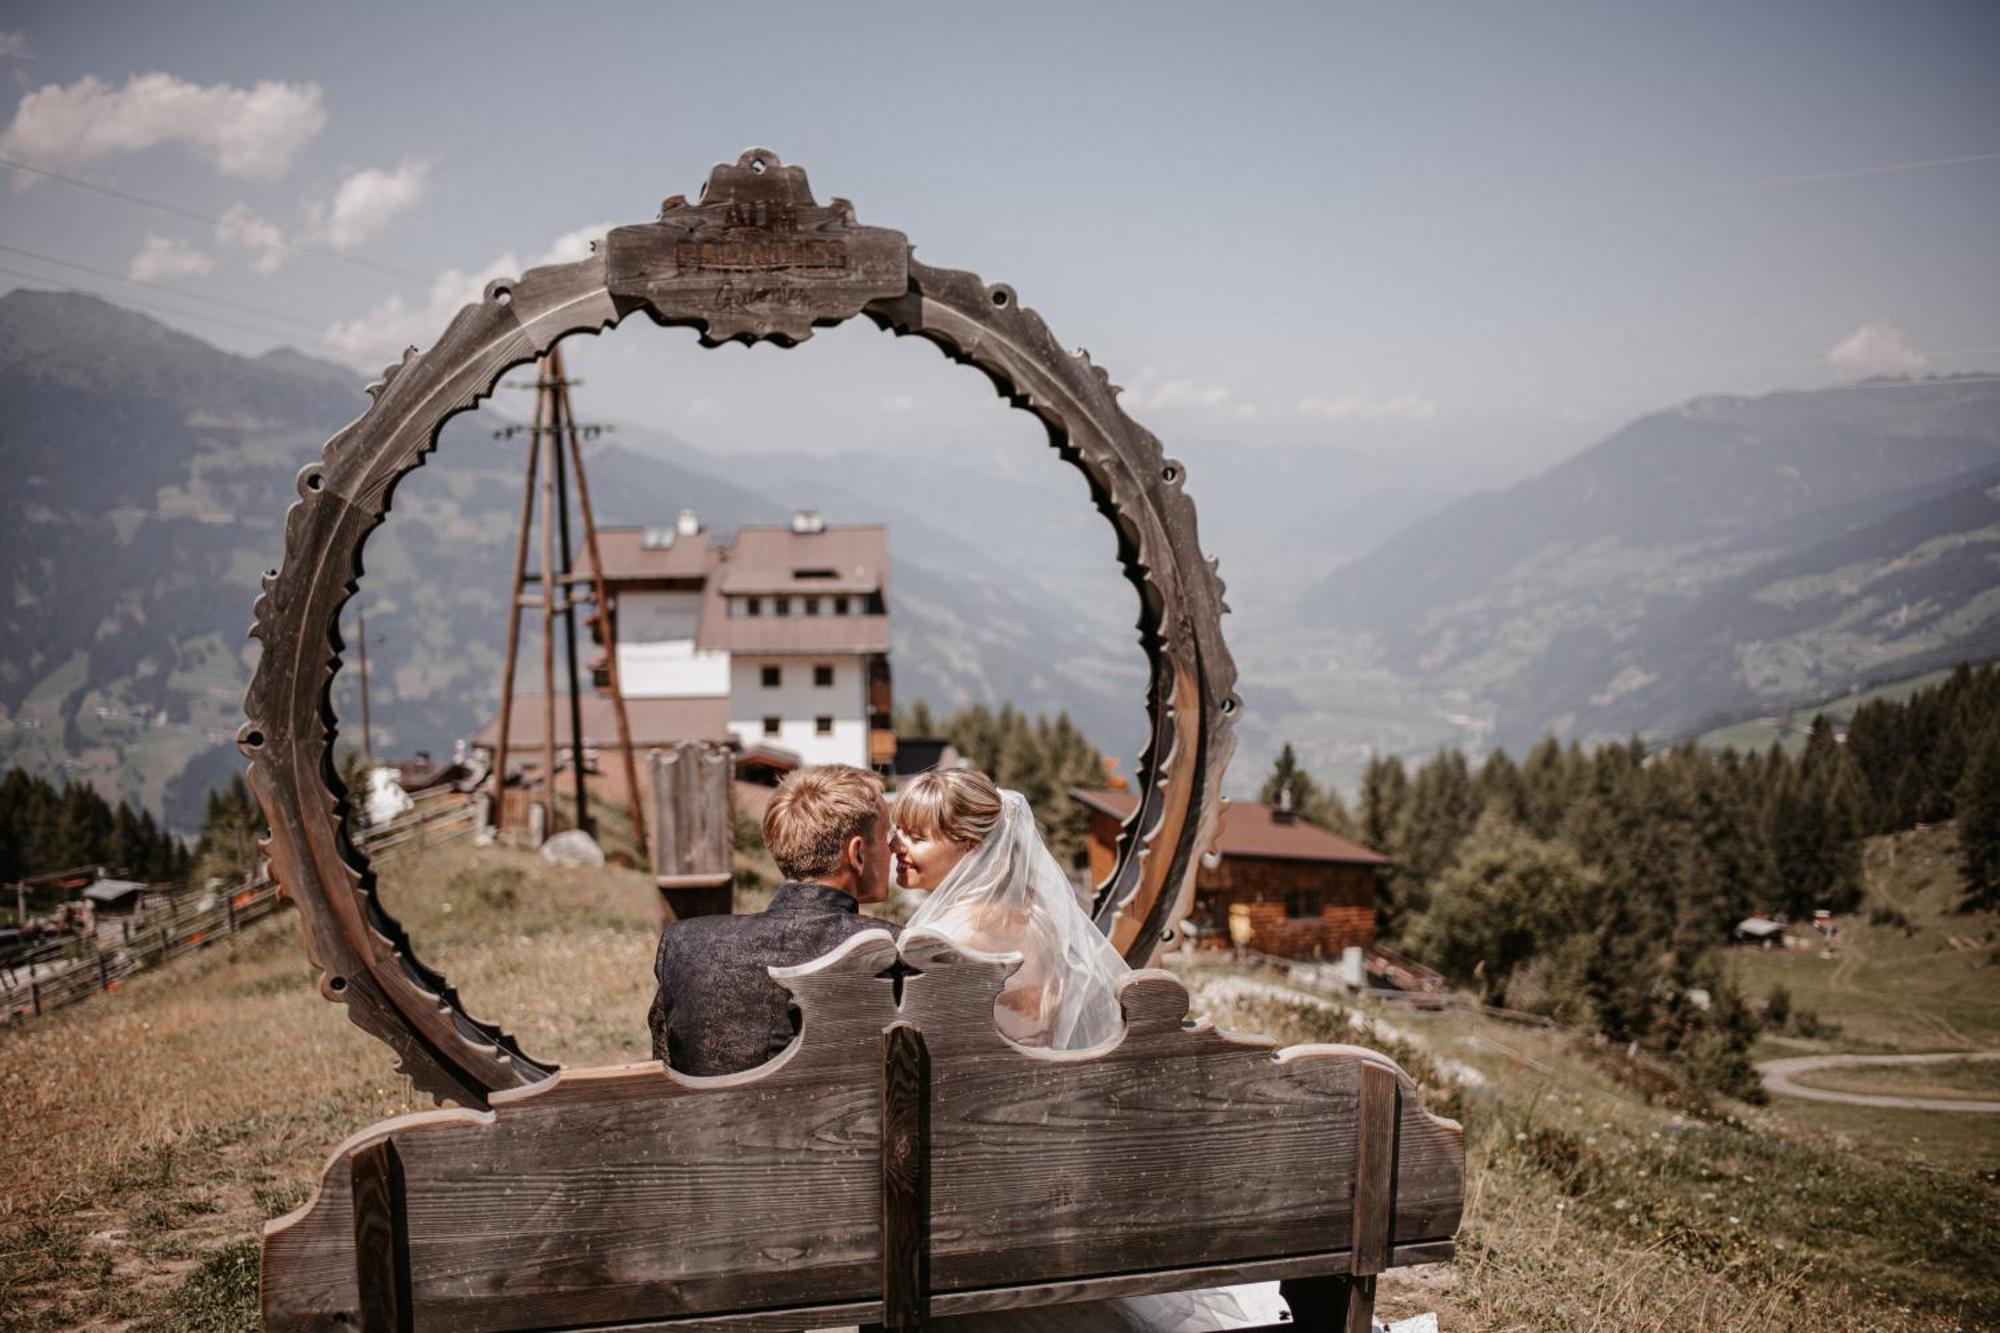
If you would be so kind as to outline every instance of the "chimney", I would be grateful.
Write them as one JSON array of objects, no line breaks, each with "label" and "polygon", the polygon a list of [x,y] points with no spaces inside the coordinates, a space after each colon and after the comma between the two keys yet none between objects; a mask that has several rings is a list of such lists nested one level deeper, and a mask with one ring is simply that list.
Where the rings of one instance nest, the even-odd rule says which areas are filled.
[{"label": "chimney", "polygon": [[794,534],[815,534],[823,532],[825,528],[825,522],[820,512],[812,509],[800,509],[794,511],[791,527]]},{"label": "chimney", "polygon": [[675,525],[677,533],[681,536],[693,537],[701,532],[701,524],[696,511],[692,509],[683,509],[679,514]]},{"label": "chimney", "polygon": [[1273,821],[1278,824],[1293,824],[1296,820],[1296,813],[1293,807],[1292,787],[1288,784],[1279,789],[1277,804],[1273,812]]}]

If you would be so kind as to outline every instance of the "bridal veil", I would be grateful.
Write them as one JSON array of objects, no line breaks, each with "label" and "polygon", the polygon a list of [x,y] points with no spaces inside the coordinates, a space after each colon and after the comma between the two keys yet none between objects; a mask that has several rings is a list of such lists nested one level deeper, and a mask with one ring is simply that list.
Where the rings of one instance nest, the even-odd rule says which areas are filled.
[{"label": "bridal veil", "polygon": [[995,1017],[1003,1034],[1023,1044],[1063,1049],[1091,1048],[1111,1039],[1123,1029],[1116,987],[1131,969],[1093,923],[1064,872],[1043,841],[1027,800],[1016,791],[1003,791],[1000,819],[984,840],[958,863],[906,924],[905,931],[929,930],[970,949],[991,953],[1020,953],[1023,961],[1001,994]]}]

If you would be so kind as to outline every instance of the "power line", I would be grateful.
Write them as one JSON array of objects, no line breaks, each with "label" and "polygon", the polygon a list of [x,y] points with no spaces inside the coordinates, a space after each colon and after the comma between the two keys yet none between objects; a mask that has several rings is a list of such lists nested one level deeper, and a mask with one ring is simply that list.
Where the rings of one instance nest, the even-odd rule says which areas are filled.
[{"label": "power line", "polygon": [[142,287],[268,319],[294,325],[317,334],[323,333],[326,326],[324,322],[151,281],[119,274],[115,272],[44,254],[21,247],[0,243],[0,251],[130,285]]},{"label": "power line", "polygon": [[[275,337],[272,330],[248,326],[201,311],[192,311],[145,299],[120,294],[119,302],[150,313],[207,323],[265,339]],[[106,299],[106,293],[63,283],[44,275],[0,265],[0,274],[51,286],[54,290]]]},{"label": "power line", "polygon": [[[212,226],[223,226],[223,218],[163,201],[0,156],[0,166],[22,171],[139,206]],[[356,266],[380,273],[419,282],[429,283],[432,276],[397,266],[304,243],[284,239],[281,235],[276,243],[285,249]]]}]

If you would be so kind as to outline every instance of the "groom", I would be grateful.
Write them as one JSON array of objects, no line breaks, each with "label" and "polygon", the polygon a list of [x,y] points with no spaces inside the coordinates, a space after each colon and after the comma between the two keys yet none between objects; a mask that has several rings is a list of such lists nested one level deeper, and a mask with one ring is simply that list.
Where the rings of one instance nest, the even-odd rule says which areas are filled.
[{"label": "groom", "polygon": [[781,1053],[798,1033],[788,993],[768,975],[767,967],[799,965],[825,955],[854,933],[894,926],[859,914],[859,904],[885,901],[891,888],[890,818],[879,777],[849,765],[821,765],[796,770],[779,785],[763,817],[763,839],[786,880],[760,915],[694,917],[665,925],[654,962],[658,989],[649,1014],[654,1057],[689,1075],[717,1075],[754,1068]]}]

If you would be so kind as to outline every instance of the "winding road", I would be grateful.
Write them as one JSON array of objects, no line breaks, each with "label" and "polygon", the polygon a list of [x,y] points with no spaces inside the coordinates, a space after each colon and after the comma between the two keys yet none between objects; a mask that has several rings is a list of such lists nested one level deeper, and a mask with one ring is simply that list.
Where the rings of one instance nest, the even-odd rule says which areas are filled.
[{"label": "winding road", "polygon": [[2000,1059],[2000,1050],[1899,1055],[1828,1055],[1786,1058],[1762,1062],[1757,1066],[1766,1092],[1812,1100],[1866,1106],[1914,1110],[2000,1114],[2000,1101],[1912,1097],[1855,1093],[1805,1086],[1793,1081],[1793,1075],[1822,1069],[1904,1065]]}]

